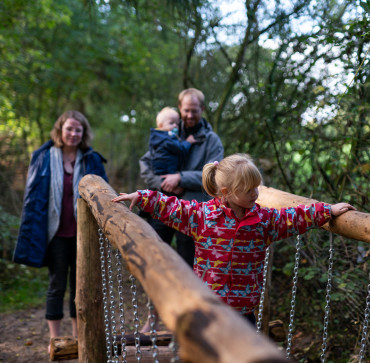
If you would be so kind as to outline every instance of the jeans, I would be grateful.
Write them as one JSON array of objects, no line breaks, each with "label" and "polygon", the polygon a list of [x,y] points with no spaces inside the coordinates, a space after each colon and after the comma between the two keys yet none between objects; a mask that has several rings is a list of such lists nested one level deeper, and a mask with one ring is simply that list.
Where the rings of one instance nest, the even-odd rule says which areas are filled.
[{"label": "jeans", "polygon": [[179,254],[192,269],[193,267],[195,251],[195,246],[192,237],[187,236],[177,231],[172,228],[167,226],[162,222],[156,219],[149,218],[148,222],[153,228],[164,242],[171,244],[172,239],[175,234],[176,240],[177,251]]},{"label": "jeans", "polygon": [[76,237],[69,238],[59,237],[54,237],[47,247],[46,256],[46,264],[49,270],[49,285],[47,293],[46,308],[46,314],[45,316],[47,320],[59,320],[63,318],[63,303],[67,284],[68,276],[69,274],[69,288],[70,292],[69,303],[70,316],[76,319],[75,293],[76,295],[76,251],[77,247],[76,242]]}]

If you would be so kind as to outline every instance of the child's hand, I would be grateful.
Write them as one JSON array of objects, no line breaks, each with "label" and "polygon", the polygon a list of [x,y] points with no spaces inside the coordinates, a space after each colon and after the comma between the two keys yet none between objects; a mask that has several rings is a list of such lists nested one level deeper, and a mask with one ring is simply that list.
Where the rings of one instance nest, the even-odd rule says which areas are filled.
[{"label": "child's hand", "polygon": [[338,216],[344,213],[349,210],[357,210],[356,208],[351,205],[347,203],[338,203],[331,206],[331,212],[333,216]]},{"label": "child's hand", "polygon": [[192,144],[196,142],[196,140],[193,135],[189,135],[186,139],[186,141]]},{"label": "child's hand", "polygon": [[139,199],[139,193],[137,192],[135,192],[130,194],[124,193],[120,193],[120,196],[115,197],[117,198],[112,199],[112,202],[116,202],[115,203],[128,200],[130,203],[129,209],[132,210],[133,208],[137,203]]}]

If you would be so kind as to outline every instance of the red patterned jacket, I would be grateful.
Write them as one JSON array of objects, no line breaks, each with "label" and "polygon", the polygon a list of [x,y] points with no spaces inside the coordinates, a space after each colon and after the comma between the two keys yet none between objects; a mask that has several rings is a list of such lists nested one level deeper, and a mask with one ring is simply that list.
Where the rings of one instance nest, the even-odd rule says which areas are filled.
[{"label": "red patterned jacket", "polygon": [[167,196],[159,192],[144,190],[139,190],[139,199],[138,206],[146,212],[151,213],[153,217],[162,221],[167,225],[193,238],[195,242],[195,252],[194,271],[204,282],[211,289],[226,303],[244,314],[250,313],[258,306],[263,285],[263,268],[266,248],[273,242],[298,234],[302,234],[311,228],[322,226],[331,218],[331,208],[329,204],[317,203],[307,206],[301,205],[294,208],[273,209],[262,208],[257,204],[246,212],[245,216],[240,220],[236,218],[232,210],[216,199],[203,203],[180,200],[173,196]]}]

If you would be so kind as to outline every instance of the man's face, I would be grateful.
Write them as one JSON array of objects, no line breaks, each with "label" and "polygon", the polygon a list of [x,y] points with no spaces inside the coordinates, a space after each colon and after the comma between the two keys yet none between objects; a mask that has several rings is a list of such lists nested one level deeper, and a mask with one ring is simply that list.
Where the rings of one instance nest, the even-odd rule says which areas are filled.
[{"label": "man's face", "polygon": [[184,96],[182,102],[179,106],[179,110],[183,121],[186,128],[191,128],[196,126],[200,120],[203,111],[203,107],[201,107],[199,100],[195,97],[189,94]]}]

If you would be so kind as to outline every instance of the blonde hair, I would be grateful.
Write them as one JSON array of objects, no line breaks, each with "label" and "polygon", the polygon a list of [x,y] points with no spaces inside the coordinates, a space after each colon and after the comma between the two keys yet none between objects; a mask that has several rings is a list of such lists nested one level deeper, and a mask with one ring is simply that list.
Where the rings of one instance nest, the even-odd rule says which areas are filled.
[{"label": "blonde hair", "polygon": [[199,102],[201,107],[204,107],[205,97],[202,91],[199,90],[194,88],[189,88],[180,92],[180,93],[178,96],[178,102],[179,106],[181,105],[183,100],[186,95],[190,95],[196,98]]},{"label": "blonde hair", "polygon": [[221,188],[226,187],[230,195],[235,195],[238,193],[242,193],[259,186],[262,182],[262,176],[252,159],[248,154],[234,154],[227,157],[219,162],[214,162],[206,164],[203,168],[202,183],[205,190],[211,197],[222,197]]},{"label": "blonde hair", "polygon": [[60,148],[64,146],[62,139],[62,128],[67,119],[71,118],[79,121],[83,128],[83,134],[81,142],[79,146],[83,151],[88,148],[93,137],[92,131],[89,123],[87,119],[81,112],[75,110],[71,110],[63,113],[56,121],[50,134],[51,138],[53,141],[55,146]]},{"label": "blonde hair", "polygon": [[178,112],[173,108],[169,107],[165,107],[160,111],[158,113],[156,119],[156,123],[158,128],[160,128],[160,124],[161,126],[165,120],[166,119],[169,117],[175,117],[179,120],[180,118]]}]

